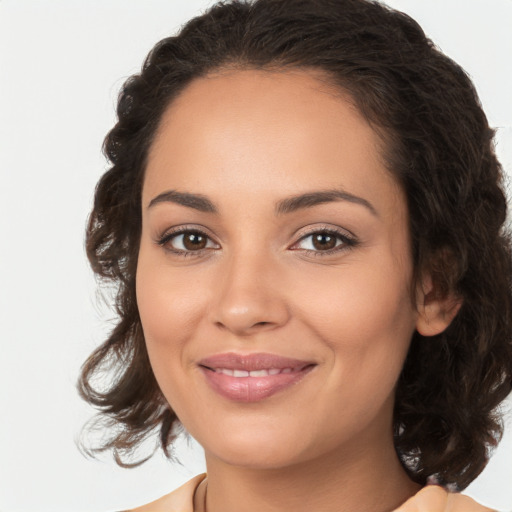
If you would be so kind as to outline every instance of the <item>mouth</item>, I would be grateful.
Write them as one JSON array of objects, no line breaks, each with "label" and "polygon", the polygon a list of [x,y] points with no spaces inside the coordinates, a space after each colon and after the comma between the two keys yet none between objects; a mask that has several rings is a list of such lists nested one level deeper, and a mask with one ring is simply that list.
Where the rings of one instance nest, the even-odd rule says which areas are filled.
[{"label": "mouth", "polygon": [[301,368],[285,368],[281,369],[277,368],[273,368],[249,371],[245,370],[239,370],[227,368],[207,368],[213,371],[234,377],[238,378],[249,377],[261,377],[272,376],[280,374],[286,374],[296,372],[301,370]]},{"label": "mouth", "polygon": [[262,400],[287,389],[300,382],[317,364],[311,361],[303,361],[271,354],[254,354],[244,355],[233,353],[227,353],[209,357],[200,361],[198,365],[211,388],[217,393],[223,397],[233,401],[244,402],[254,402]]}]

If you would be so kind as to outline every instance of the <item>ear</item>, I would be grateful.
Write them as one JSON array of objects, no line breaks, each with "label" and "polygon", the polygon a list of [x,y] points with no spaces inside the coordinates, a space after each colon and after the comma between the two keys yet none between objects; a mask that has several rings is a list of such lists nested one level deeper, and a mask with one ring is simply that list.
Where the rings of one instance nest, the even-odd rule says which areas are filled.
[{"label": "ear", "polygon": [[416,300],[418,315],[416,323],[416,329],[418,333],[424,336],[433,336],[441,333],[448,327],[459,311],[462,304],[462,299],[456,295],[452,290],[445,293],[440,293],[435,288],[431,275],[424,275],[416,290]]}]

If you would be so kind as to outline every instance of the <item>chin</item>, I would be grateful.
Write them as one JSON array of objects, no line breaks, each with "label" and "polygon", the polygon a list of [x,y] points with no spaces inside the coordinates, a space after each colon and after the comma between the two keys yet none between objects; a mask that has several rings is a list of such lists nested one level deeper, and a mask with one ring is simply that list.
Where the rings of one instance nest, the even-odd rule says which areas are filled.
[{"label": "chin", "polygon": [[279,453],[272,452],[267,449],[265,451],[261,449],[257,450],[252,449],[243,452],[234,450],[214,455],[226,464],[237,467],[256,470],[267,470],[280,469],[297,463],[297,453],[287,453],[283,451]]},{"label": "chin", "polygon": [[254,431],[227,437],[217,440],[207,439],[204,443],[206,454],[221,460],[226,464],[249,469],[275,469],[284,467],[298,462],[304,452],[297,439],[270,434],[266,436],[259,432],[255,435]]}]

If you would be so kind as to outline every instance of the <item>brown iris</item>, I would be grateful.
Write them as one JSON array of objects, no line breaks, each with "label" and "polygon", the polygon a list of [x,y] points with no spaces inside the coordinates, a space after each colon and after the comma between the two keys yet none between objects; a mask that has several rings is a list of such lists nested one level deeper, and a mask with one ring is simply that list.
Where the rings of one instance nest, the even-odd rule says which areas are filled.
[{"label": "brown iris", "polygon": [[336,237],[326,232],[321,233],[313,234],[312,238],[313,246],[318,250],[326,250],[333,249],[336,245]]},{"label": "brown iris", "polygon": [[188,232],[183,234],[183,246],[188,250],[200,250],[205,248],[207,244],[207,237],[197,232]]}]

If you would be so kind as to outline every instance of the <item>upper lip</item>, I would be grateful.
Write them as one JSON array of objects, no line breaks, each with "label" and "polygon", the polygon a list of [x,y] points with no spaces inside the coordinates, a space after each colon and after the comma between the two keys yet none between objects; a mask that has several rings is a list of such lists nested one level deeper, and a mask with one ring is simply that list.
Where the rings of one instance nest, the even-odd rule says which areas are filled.
[{"label": "upper lip", "polygon": [[307,366],[314,365],[314,361],[309,361],[286,357],[274,354],[268,353],[239,354],[230,352],[213,355],[200,360],[198,365],[212,369],[221,368],[226,369],[252,371],[268,369],[277,369],[292,368],[301,369]]}]

